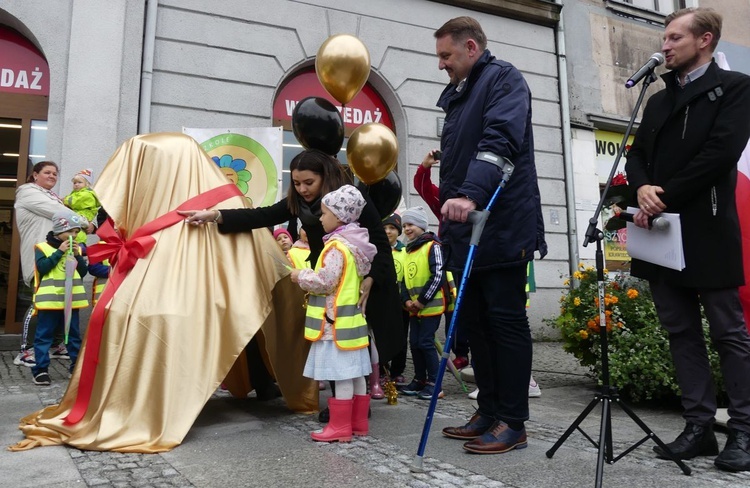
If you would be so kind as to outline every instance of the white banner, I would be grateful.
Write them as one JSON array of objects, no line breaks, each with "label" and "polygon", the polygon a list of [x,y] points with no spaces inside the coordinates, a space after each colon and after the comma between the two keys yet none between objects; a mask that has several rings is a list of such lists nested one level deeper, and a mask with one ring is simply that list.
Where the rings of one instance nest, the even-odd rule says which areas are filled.
[{"label": "white banner", "polygon": [[232,129],[223,129],[187,128],[183,127],[183,133],[193,137],[209,155],[224,174],[234,182],[254,207],[268,206],[278,201],[281,187],[283,152],[281,127]]}]

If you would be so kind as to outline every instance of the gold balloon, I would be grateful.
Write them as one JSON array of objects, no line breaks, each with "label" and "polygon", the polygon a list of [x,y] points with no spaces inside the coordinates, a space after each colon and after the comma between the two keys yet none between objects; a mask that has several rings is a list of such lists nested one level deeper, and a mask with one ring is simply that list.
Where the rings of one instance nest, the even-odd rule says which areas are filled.
[{"label": "gold balloon", "polygon": [[369,78],[370,68],[370,57],[367,48],[357,37],[346,34],[339,34],[330,37],[321,45],[316,56],[315,66],[317,77],[322,85],[330,95],[344,105],[352,100],[360,91]]},{"label": "gold balloon", "polygon": [[378,182],[385,178],[397,164],[398,150],[398,142],[394,133],[385,125],[377,123],[367,123],[354,130],[349,139],[346,150],[347,159],[352,171],[363,183],[370,185]]}]

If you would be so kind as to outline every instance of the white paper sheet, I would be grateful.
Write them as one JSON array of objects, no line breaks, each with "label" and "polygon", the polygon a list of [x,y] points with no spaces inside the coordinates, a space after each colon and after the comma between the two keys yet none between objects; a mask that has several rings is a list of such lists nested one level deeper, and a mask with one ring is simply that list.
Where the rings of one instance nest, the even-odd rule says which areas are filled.
[{"label": "white paper sheet", "polygon": [[[666,230],[646,229],[641,228],[632,223],[627,223],[627,252],[631,257],[679,271],[685,269],[685,263],[679,214],[663,213],[658,216],[664,218],[671,224]],[[636,214],[640,209],[628,206],[627,213]]]}]

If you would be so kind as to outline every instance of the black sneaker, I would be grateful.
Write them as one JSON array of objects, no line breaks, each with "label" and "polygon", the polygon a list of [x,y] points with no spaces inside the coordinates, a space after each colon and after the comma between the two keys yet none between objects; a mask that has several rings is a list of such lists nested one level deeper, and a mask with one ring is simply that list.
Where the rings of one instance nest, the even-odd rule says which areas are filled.
[{"label": "black sneaker", "polygon": [[33,378],[33,383],[37,385],[46,386],[51,384],[51,380],[49,375],[48,372],[44,371],[36,374]]},{"label": "black sneaker", "polygon": [[[426,383],[423,389],[417,395],[419,399],[430,400],[435,393],[436,395],[434,383]],[[437,394],[438,398],[444,398],[444,393],[442,390]]]},{"label": "black sneaker", "polygon": [[408,396],[415,396],[424,389],[426,382],[421,380],[413,379],[409,384],[401,389],[401,394]]}]

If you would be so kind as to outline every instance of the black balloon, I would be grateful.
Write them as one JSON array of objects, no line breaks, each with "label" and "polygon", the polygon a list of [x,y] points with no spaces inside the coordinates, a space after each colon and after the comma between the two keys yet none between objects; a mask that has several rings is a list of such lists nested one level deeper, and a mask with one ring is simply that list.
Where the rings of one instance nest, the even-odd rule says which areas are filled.
[{"label": "black balloon", "polygon": [[368,192],[370,197],[379,213],[381,219],[384,219],[392,214],[398,207],[401,201],[402,195],[402,188],[400,179],[395,170],[391,170],[383,180],[368,186]]},{"label": "black balloon", "polygon": [[307,97],[296,104],[292,114],[292,127],[294,135],[305,149],[318,149],[330,155],[336,155],[342,147],[344,136],[344,124],[342,116],[333,104],[324,98],[316,97]]},{"label": "black balloon", "polygon": [[342,165],[342,169],[352,182],[352,185],[359,189],[363,195],[368,195],[375,206],[381,218],[384,219],[391,215],[397,209],[402,197],[402,188],[400,178],[394,169],[382,180],[371,185],[366,185],[356,176],[348,165]]}]

